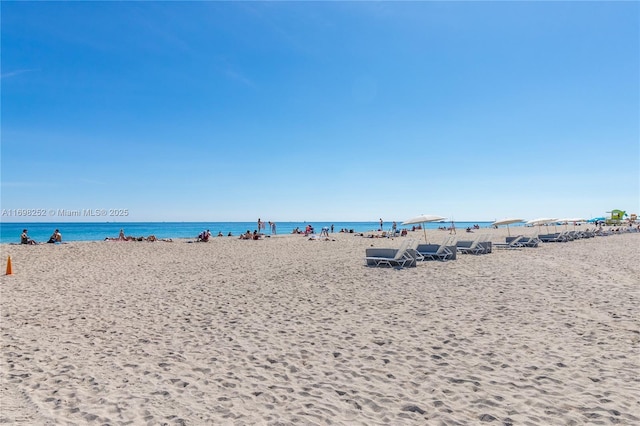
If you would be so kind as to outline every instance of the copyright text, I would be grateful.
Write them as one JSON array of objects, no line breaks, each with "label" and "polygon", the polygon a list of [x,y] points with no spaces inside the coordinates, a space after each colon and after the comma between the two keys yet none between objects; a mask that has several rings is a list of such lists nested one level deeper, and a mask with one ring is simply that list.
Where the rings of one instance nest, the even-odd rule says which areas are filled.
[{"label": "copyright text", "polygon": [[1,216],[4,217],[127,217],[129,214],[129,209],[98,208],[94,209],[89,208],[87,209],[2,209]]}]

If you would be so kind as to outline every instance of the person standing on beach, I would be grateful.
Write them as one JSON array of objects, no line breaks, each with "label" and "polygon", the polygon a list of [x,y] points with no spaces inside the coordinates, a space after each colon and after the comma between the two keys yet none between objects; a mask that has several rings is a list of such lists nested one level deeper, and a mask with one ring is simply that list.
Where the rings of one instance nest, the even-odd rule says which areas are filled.
[{"label": "person standing on beach", "polygon": [[380,227],[379,230],[382,231],[383,229],[383,222],[382,218],[380,218],[379,223],[380,223]]},{"label": "person standing on beach", "polygon": [[258,218],[257,225],[257,227],[258,231],[262,229],[262,222],[260,218]]},{"label": "person standing on beach", "polygon": [[276,226],[275,222],[271,222],[271,234],[275,235],[277,234],[276,231]]}]

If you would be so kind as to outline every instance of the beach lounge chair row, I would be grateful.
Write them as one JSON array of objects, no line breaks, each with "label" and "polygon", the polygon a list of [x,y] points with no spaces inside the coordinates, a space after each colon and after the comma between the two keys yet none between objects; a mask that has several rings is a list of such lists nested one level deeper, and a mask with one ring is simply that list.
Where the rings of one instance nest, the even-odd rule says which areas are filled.
[{"label": "beach lounge chair row", "polygon": [[[431,260],[438,260],[443,261],[456,259],[456,253],[467,254],[487,254],[492,252],[492,248],[505,249],[536,248],[542,242],[566,242],[581,238],[592,238],[599,235],[609,235],[613,233],[600,230],[594,231],[589,229],[578,231],[568,231],[552,234],[526,236],[520,235],[506,237],[505,243],[492,243],[487,234],[480,234],[472,241],[456,241],[456,236],[450,236],[445,239],[442,244],[420,244],[412,239],[404,240],[398,249],[388,248],[367,248],[365,261],[368,266],[382,266],[402,268],[407,267],[415,267],[418,261]],[[632,228],[621,232],[640,232]]]},{"label": "beach lounge chair row", "polygon": [[536,248],[542,242],[538,235],[527,236],[521,235],[515,236],[509,236],[505,238],[505,243],[494,243],[493,246],[499,249],[507,249],[530,248]]},{"label": "beach lounge chair row", "polygon": [[557,233],[541,235],[539,237],[542,242],[565,242],[572,241],[578,239],[588,238],[592,238],[600,234],[596,231],[589,229],[581,230],[564,231]]},{"label": "beach lounge chair row", "polygon": [[[600,229],[567,230],[560,232],[539,235],[535,238],[539,242],[567,242],[587,238],[593,238],[597,236],[604,236],[612,234],[610,230],[606,230],[599,228]],[[508,237],[506,242],[510,242],[509,239],[515,237]],[[533,246],[535,245],[528,244],[524,246]]]},{"label": "beach lounge chair row", "polygon": [[418,244],[415,240],[409,239],[404,241],[398,249],[388,248],[367,248],[365,255],[365,262],[367,266],[404,268],[405,267],[416,267],[417,261],[434,260],[446,261],[455,259],[456,255],[455,237],[447,237],[441,245],[431,244]]},{"label": "beach lounge chair row", "polygon": [[551,234],[540,235],[539,237],[542,242],[565,242],[572,241],[581,237],[571,231],[563,231],[563,232]]},{"label": "beach lounge chair row", "polygon": [[521,240],[518,242],[524,247],[534,248],[538,247],[541,242],[543,242],[539,239],[538,235],[534,235],[532,236],[523,236]]},{"label": "beach lounge chair row", "polygon": [[553,234],[547,234],[539,235],[539,239],[543,242],[545,243],[552,242],[566,242],[570,240],[562,233],[555,233]]}]

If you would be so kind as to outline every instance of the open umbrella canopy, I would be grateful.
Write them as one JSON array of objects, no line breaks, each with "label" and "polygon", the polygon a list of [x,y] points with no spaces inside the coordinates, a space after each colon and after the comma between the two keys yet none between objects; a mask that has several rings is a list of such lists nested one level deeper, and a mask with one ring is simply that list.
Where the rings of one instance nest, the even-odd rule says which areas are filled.
[{"label": "open umbrella canopy", "polygon": [[604,217],[596,217],[594,218],[590,219],[586,222],[592,223],[595,222],[605,221],[607,219]]},{"label": "open umbrella canopy", "polygon": [[[425,214],[408,219],[401,224],[404,225],[419,224],[429,222],[441,221],[446,219],[445,217],[434,215],[423,215]],[[425,238],[425,242],[427,242],[426,231],[425,227],[423,227],[423,230]]]},{"label": "open umbrella canopy", "polygon": [[533,219],[526,222],[526,224],[531,225],[543,225],[555,222],[559,219],[553,218],[536,218],[538,219]]},{"label": "open umbrella canopy", "polygon": [[505,219],[498,220],[493,223],[493,225],[497,226],[504,225],[508,225],[510,224],[523,222],[523,219],[515,218],[503,218]]},{"label": "open umbrella canopy", "polygon": [[444,220],[447,218],[435,215],[424,215],[424,214],[412,218],[407,220],[402,223],[402,225],[416,224],[428,222],[439,221]]},{"label": "open umbrella canopy", "polygon": [[510,233],[508,225],[510,224],[523,222],[523,219],[515,218],[503,218],[505,219],[498,220],[493,223],[494,226],[506,225],[507,227],[508,233],[510,237]]},{"label": "open umbrella canopy", "polygon": [[536,218],[538,219],[533,219],[526,222],[526,224],[531,225],[536,225],[540,226],[545,225],[547,226],[553,222],[554,226],[558,219],[554,218]]}]

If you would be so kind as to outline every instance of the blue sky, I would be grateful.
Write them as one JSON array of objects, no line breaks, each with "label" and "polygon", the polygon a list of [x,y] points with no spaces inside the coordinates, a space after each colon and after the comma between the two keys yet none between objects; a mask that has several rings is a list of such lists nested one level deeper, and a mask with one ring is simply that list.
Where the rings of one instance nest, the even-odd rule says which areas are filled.
[{"label": "blue sky", "polygon": [[[128,209],[127,221],[254,221],[257,217],[278,221],[321,220],[402,220],[418,214],[436,214],[460,220],[492,220],[507,217],[597,217],[614,208],[640,213],[640,60],[639,3],[633,2],[268,2],[1,2],[2,209]],[[25,220],[4,215],[2,221]]]}]

